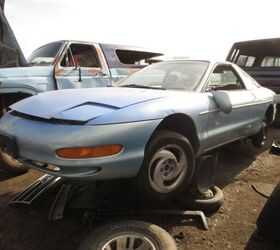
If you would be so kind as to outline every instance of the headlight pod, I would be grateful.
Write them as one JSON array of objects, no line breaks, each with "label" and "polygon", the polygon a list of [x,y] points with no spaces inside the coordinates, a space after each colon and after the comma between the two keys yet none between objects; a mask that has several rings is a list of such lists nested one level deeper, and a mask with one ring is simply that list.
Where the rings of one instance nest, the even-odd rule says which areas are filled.
[{"label": "headlight pod", "polygon": [[110,156],[118,153],[123,149],[122,145],[117,144],[115,145],[105,145],[101,146],[83,147],[64,148],[56,150],[56,155],[62,158],[75,159],[94,158]]}]

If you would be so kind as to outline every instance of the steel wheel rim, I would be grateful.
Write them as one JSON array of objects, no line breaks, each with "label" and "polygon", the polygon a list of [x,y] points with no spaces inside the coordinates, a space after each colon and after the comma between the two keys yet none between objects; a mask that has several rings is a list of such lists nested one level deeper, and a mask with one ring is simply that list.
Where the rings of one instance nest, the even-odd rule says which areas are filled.
[{"label": "steel wheel rim", "polygon": [[157,249],[155,244],[149,239],[143,235],[134,233],[128,233],[126,234],[120,235],[113,238],[110,241],[106,242],[102,248],[102,250],[155,250]]},{"label": "steel wheel rim", "polygon": [[149,181],[152,188],[159,193],[169,193],[177,189],[181,185],[184,180],[187,173],[188,165],[187,157],[184,149],[180,145],[174,144],[169,144],[160,148],[154,155],[151,160],[149,164],[148,173]]}]

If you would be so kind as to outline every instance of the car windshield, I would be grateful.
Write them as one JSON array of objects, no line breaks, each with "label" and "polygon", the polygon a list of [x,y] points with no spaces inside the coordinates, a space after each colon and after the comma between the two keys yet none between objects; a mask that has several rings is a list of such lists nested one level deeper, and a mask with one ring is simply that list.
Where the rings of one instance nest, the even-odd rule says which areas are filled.
[{"label": "car windshield", "polygon": [[156,89],[189,90],[193,90],[197,87],[201,80],[208,67],[209,62],[203,61],[193,61],[177,61],[157,63],[147,67],[142,70],[137,72],[129,77],[118,82],[117,85],[121,87],[149,88]]},{"label": "car windshield", "polygon": [[32,66],[47,66],[52,64],[58,52],[62,45],[62,43],[58,42],[54,43],[51,43],[43,46],[35,50],[27,60],[29,65]]}]

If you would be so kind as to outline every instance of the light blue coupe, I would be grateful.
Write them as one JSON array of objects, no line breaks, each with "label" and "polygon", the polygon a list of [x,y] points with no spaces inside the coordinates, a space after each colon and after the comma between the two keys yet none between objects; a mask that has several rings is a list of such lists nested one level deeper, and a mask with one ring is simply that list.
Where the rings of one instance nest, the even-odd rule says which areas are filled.
[{"label": "light blue coupe", "polygon": [[72,90],[50,91],[23,100],[11,106],[11,110],[0,120],[0,144],[3,151],[25,164],[44,173],[79,180],[104,180],[136,177],[136,183],[146,196],[168,198],[172,197],[187,187],[192,179],[196,158],[218,147],[243,138],[251,138],[254,146],[261,147],[264,143],[267,124],[273,122],[274,112],[274,92],[261,86],[236,65],[226,62],[214,62],[198,60],[183,60],[158,63],[150,66],[121,81],[116,87]]}]

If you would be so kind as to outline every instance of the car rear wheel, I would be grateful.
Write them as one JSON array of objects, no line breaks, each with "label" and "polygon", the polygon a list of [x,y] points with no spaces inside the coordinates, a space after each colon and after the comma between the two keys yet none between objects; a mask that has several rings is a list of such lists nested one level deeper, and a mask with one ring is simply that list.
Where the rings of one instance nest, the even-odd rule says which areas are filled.
[{"label": "car rear wheel", "polygon": [[280,106],[278,103],[276,107],[276,110],[275,119],[273,123],[273,126],[277,128],[280,128]]},{"label": "car rear wheel", "polygon": [[250,139],[252,139],[252,143],[254,147],[258,148],[262,148],[265,144],[267,136],[267,129],[268,131],[267,122],[265,118],[263,122],[262,121],[262,126],[259,132]]},{"label": "car rear wheel", "polygon": [[173,199],[188,187],[193,175],[195,158],[192,146],[188,139],[182,135],[175,132],[161,130],[161,131],[156,132],[148,144],[145,153],[145,157],[140,171],[138,175],[138,189],[145,199],[154,201],[167,200]]},{"label": "car rear wheel", "polygon": [[175,242],[171,236],[164,230],[158,226],[153,224],[141,221],[136,221],[133,220],[129,221],[122,221],[108,224],[101,227],[90,234],[79,246],[78,250],[125,250],[123,249],[131,250],[144,250],[148,249],[153,250],[176,250],[177,248]]}]

